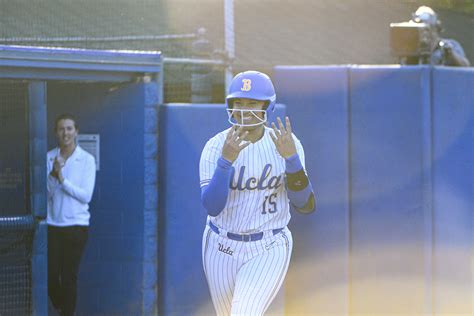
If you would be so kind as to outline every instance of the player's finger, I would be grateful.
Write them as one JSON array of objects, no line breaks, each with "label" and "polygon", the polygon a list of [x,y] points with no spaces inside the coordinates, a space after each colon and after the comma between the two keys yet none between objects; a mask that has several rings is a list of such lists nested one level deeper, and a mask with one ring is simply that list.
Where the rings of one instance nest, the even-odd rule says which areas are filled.
[{"label": "player's finger", "polygon": [[286,130],[280,118],[281,117],[277,117],[277,121],[281,132],[282,134],[287,132],[286,131]]},{"label": "player's finger", "polygon": [[231,131],[229,139],[231,140],[235,140],[238,136],[239,135],[238,133],[238,129],[239,127],[238,126],[234,126],[234,127]]},{"label": "player's finger", "polygon": [[277,139],[273,132],[271,132],[269,133],[271,138],[275,145],[276,145],[277,141]]},{"label": "player's finger", "polygon": [[241,128],[241,126],[235,125],[233,129],[232,138],[232,139],[236,139],[239,135],[239,132]]},{"label": "player's finger", "polygon": [[244,131],[244,127],[242,126],[241,126],[236,130],[238,131],[236,131],[239,137],[241,137],[243,135]]},{"label": "player's finger", "polygon": [[241,144],[242,141],[245,141],[247,136],[249,132],[247,131],[244,132],[240,134],[237,134],[235,138],[235,142],[238,144]]},{"label": "player's finger", "polygon": [[244,140],[246,136],[248,133],[248,131],[244,131],[243,128],[244,127],[239,128],[236,134],[235,140],[239,143],[240,143],[240,141]]},{"label": "player's finger", "polygon": [[226,136],[226,140],[228,140],[232,139],[233,136],[235,131],[235,126],[231,128],[228,132]]},{"label": "player's finger", "polygon": [[277,128],[274,122],[272,122],[272,128],[275,134],[276,138],[278,138],[279,137],[281,133]]},{"label": "player's finger", "polygon": [[239,130],[239,126],[238,125],[234,125],[232,128],[231,133],[233,137],[237,132]]},{"label": "player's finger", "polygon": [[287,115],[286,118],[286,127],[288,134],[290,134],[291,136],[292,132],[292,128],[289,117]]}]

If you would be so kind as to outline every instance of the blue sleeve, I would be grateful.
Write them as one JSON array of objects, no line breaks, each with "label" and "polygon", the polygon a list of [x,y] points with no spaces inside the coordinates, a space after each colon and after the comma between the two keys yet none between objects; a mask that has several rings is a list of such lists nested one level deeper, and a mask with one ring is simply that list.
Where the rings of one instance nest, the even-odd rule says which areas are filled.
[{"label": "blue sleeve", "polygon": [[299,156],[297,153],[292,156],[286,159],[285,160],[285,172],[287,173],[291,173],[291,174],[295,173],[299,171],[304,168],[303,167]]},{"label": "blue sleeve", "polygon": [[203,205],[207,211],[209,215],[214,217],[218,215],[224,208],[226,203],[229,190],[229,186],[232,167],[232,163],[220,157],[217,162],[217,166],[212,178],[209,184],[202,187],[201,190],[201,200]]},{"label": "blue sleeve", "polygon": [[315,205],[314,194],[311,182],[309,180],[306,175],[298,154],[296,154],[285,160],[287,179],[287,194],[290,201],[293,206],[299,211],[305,213],[309,213],[315,210]]}]

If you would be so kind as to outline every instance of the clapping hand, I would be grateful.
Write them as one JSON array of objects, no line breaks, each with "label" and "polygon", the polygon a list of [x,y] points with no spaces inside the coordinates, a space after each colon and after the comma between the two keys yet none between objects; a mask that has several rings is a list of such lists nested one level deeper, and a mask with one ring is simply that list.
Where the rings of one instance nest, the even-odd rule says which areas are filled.
[{"label": "clapping hand", "polygon": [[61,157],[56,157],[53,164],[53,168],[51,172],[51,175],[56,178],[62,183],[64,180],[62,173],[62,168],[63,168],[65,163],[63,158]]}]

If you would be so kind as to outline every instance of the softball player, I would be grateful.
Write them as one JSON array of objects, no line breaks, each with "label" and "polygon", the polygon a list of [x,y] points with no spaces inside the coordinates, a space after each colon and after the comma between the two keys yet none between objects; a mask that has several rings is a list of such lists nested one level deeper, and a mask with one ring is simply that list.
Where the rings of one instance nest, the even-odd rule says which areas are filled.
[{"label": "softball player", "polygon": [[285,126],[279,117],[277,127],[273,122],[271,128],[266,126],[267,118],[270,112],[274,111],[276,97],[274,88],[269,76],[255,71],[246,71],[235,76],[226,99],[229,122],[234,126],[219,133],[209,140],[203,149],[200,162],[200,180],[202,202],[208,213],[207,225],[204,231],[202,245],[203,265],[213,303],[218,315],[261,315],[266,311],[282,284],[287,271],[292,250],[292,237],[287,225],[290,219],[289,202],[300,212],[309,213],[315,210],[315,200],[313,190],[304,168],[304,152],[301,144],[292,132],[290,121],[287,117]]}]

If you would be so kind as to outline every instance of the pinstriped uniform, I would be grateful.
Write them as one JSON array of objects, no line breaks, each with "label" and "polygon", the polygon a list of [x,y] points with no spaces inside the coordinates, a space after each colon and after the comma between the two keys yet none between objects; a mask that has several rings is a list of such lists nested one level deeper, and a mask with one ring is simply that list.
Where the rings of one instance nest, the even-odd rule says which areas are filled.
[{"label": "pinstriped uniform", "polygon": [[[230,189],[224,209],[215,217],[208,216],[208,222],[211,221],[219,230],[219,234],[207,227],[204,232],[202,247],[203,265],[214,306],[218,315],[262,315],[269,306],[281,286],[289,265],[292,248],[291,232],[286,227],[290,219],[289,202],[286,191],[285,180],[285,161],[278,152],[269,134],[272,129],[265,127],[264,134],[261,139],[242,150],[232,166]],[[211,138],[204,147],[200,162],[200,187],[208,185],[217,166],[217,160],[221,155],[228,129]],[[250,234],[264,232],[262,240],[245,242],[228,239],[226,232],[241,234]],[[298,154],[304,167],[304,152],[300,141],[293,135]],[[285,228],[274,236],[271,230]]]}]

